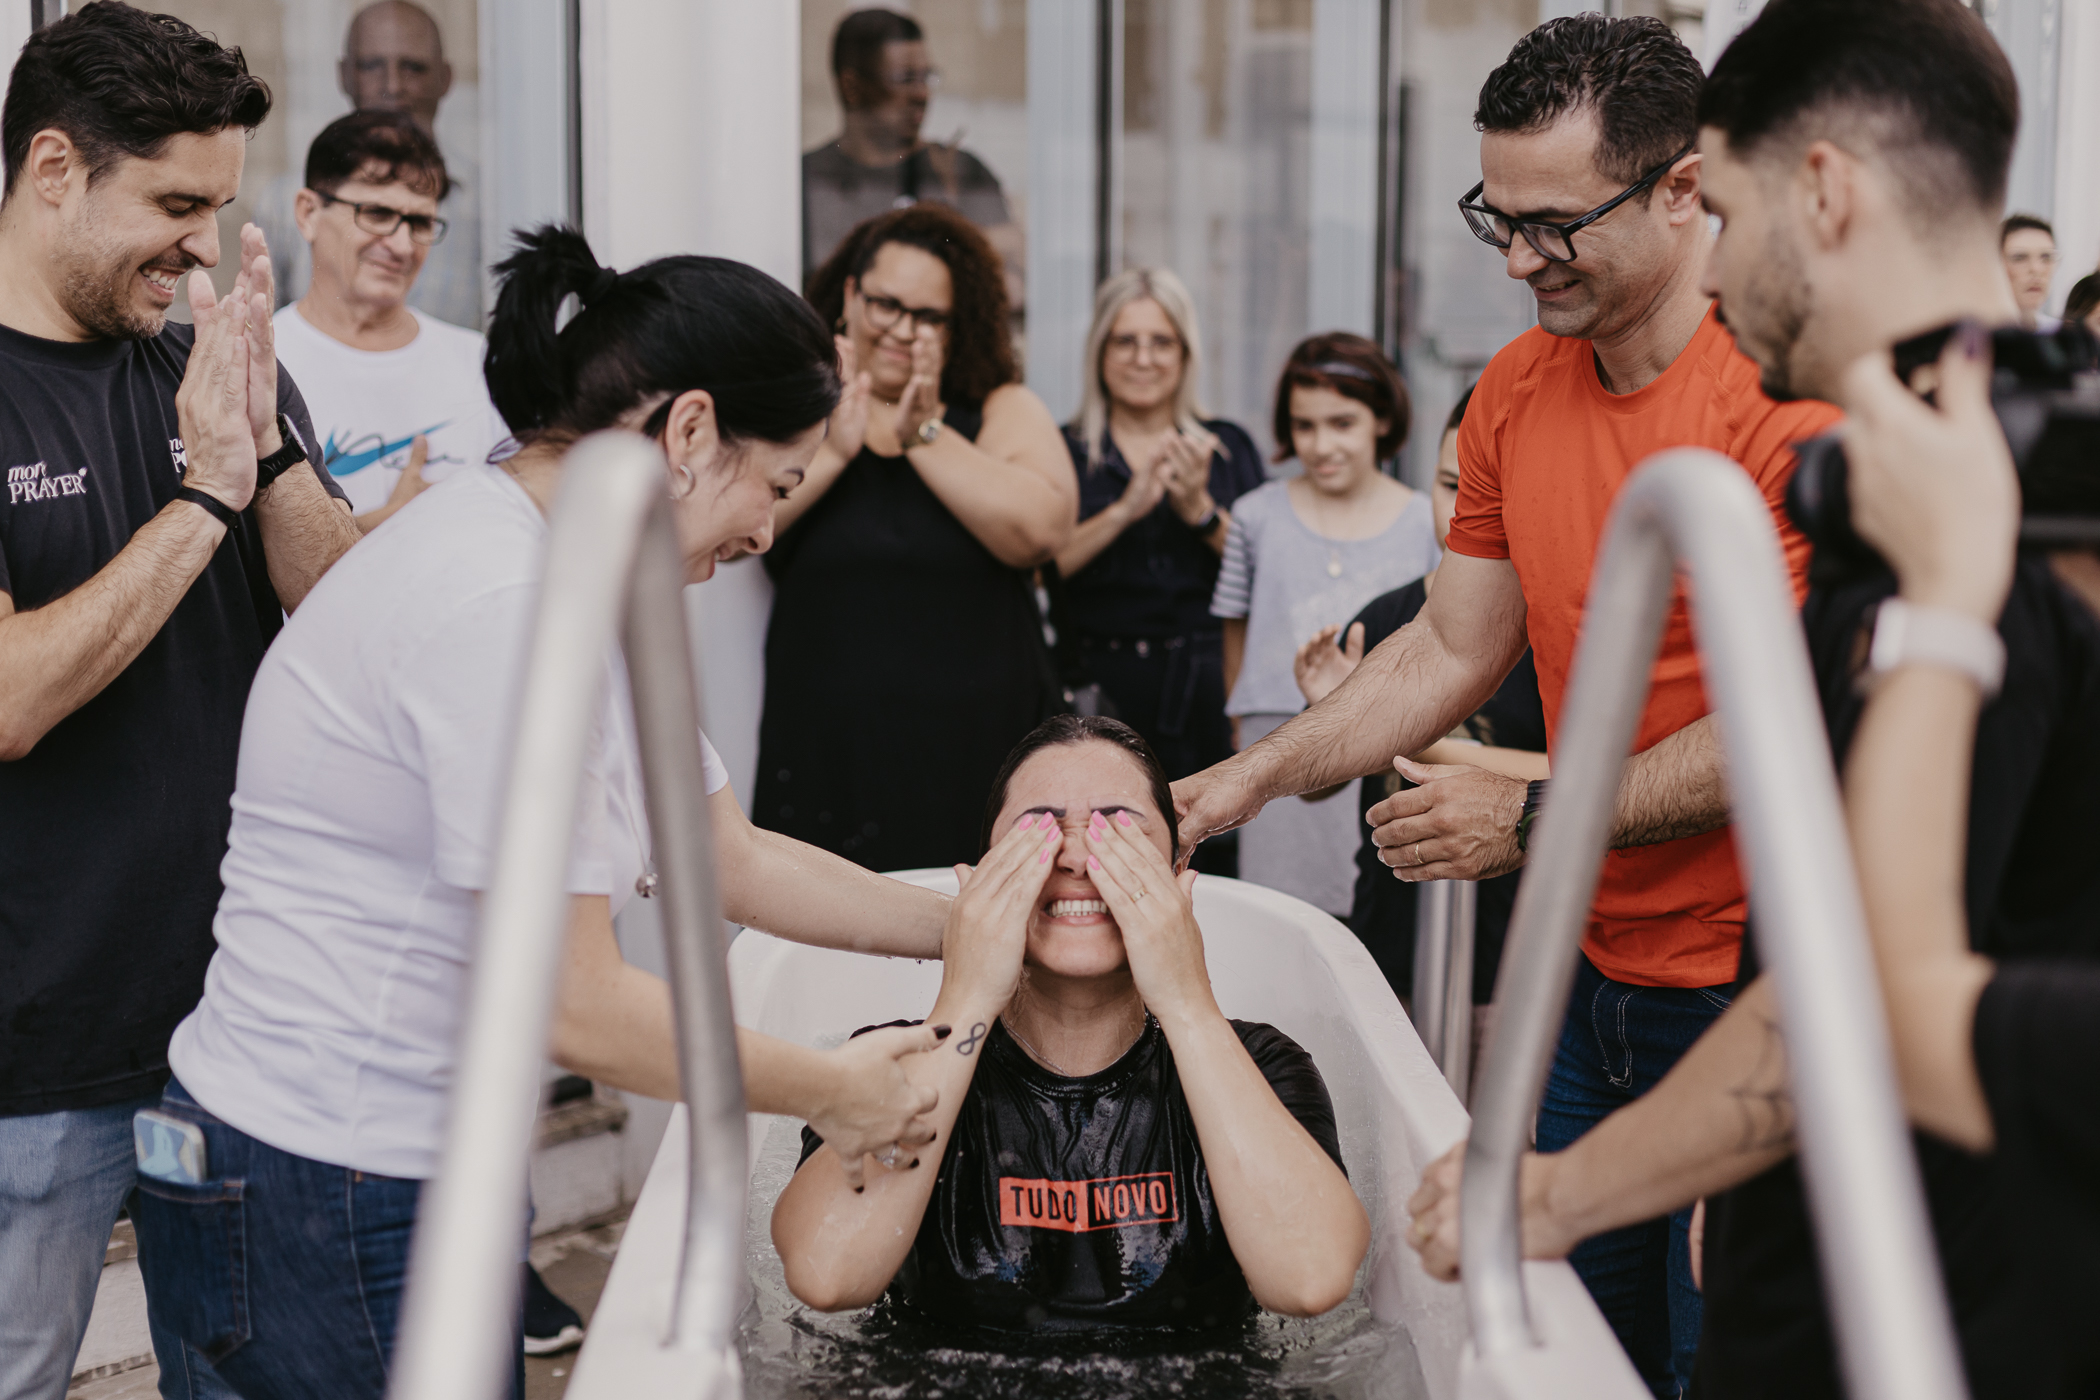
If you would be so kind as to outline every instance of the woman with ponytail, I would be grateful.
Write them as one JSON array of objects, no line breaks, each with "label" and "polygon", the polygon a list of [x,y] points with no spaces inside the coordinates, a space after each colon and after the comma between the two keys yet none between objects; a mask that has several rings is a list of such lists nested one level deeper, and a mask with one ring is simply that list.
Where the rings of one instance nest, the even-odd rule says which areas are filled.
[{"label": "woman with ponytail", "polygon": [[[635,429],[662,445],[674,523],[690,581],[708,579],[718,558],[769,547],[774,505],[802,480],[841,394],[833,341],[809,307],[763,274],[730,260],[676,256],[620,274],[599,266],[581,235],[551,226],[526,235],[505,263],[485,361],[490,393],[519,443],[501,462],[463,469],[427,491],[322,578],[264,661],[247,706],[214,954],[200,1006],[176,1029],[162,1114],[201,1131],[203,1157],[146,1168],[135,1214],[155,1323],[177,1333],[247,1400],[383,1397],[420,1186],[437,1168],[481,894],[491,872],[515,694],[534,614],[549,510],[569,444],[599,428]],[[607,659],[609,699],[594,737],[569,877],[573,913],[549,1051],[557,1064],[597,1082],[660,1099],[679,1097],[670,1002],[664,982],[622,961],[611,918],[650,863],[624,668]],[[897,955],[939,956],[947,902],[749,824],[709,747],[708,778],[726,915],[789,938]],[[932,1028],[883,1031],[826,1053],[739,1033],[751,1109],[806,1117],[857,1179],[867,1155],[925,1143],[934,1093],[913,1087],[901,1059],[937,1042]]]}]

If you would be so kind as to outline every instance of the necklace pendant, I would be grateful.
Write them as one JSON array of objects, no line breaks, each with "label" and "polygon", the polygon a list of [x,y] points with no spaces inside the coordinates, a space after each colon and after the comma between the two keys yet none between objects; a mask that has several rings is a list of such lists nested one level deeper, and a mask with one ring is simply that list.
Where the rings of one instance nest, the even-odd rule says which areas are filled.
[{"label": "necklace pendant", "polygon": [[1332,578],[1340,578],[1343,573],[1343,567],[1337,550],[1331,554],[1326,572]]}]

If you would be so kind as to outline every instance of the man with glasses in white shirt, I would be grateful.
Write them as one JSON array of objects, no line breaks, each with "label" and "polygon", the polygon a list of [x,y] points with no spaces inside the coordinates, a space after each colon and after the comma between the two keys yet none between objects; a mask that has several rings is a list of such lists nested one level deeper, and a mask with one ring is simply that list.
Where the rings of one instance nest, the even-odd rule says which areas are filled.
[{"label": "man with glasses in white shirt", "polygon": [[294,198],[294,216],[311,253],[312,276],[304,296],[274,315],[279,355],[300,381],[316,386],[308,398],[317,433],[319,463],[343,486],[363,530],[374,529],[424,488],[463,464],[480,464],[505,434],[482,379],[483,338],[478,332],[446,323],[413,308],[407,301],[430,252],[449,232],[438,211],[450,184],[443,157],[426,131],[401,113],[367,110],[344,116],[323,130],[307,154],[306,185]]}]

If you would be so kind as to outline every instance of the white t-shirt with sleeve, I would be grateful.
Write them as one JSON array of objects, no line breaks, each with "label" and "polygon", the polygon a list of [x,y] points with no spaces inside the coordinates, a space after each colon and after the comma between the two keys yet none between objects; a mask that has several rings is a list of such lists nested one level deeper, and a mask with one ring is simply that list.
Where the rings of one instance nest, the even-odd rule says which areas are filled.
[{"label": "white t-shirt with sleeve", "polygon": [[483,370],[484,336],[411,310],[419,328],[415,339],[395,350],[369,351],[345,345],[310,324],[295,304],[282,307],[273,318],[277,354],[307,402],[318,439],[319,460],[345,490],[354,511],[361,514],[384,505],[408,462],[415,436],[425,436],[429,447],[423,477],[433,485],[465,467],[482,465],[508,432],[488,396]]},{"label": "white t-shirt with sleeve", "polygon": [[[174,1073],[203,1107],[252,1137],[303,1157],[388,1176],[424,1179],[436,1173],[478,922],[477,896],[491,878],[514,719],[543,566],[547,522],[524,490],[499,467],[467,466],[336,562],[293,614],[259,669],[246,708],[213,958],[200,1006],[176,1028],[169,1054]],[[570,893],[608,895],[617,910],[644,869],[648,838],[624,667],[606,657],[607,697],[590,742],[585,791],[567,884]],[[711,745],[704,745],[708,793],[728,780]]]}]

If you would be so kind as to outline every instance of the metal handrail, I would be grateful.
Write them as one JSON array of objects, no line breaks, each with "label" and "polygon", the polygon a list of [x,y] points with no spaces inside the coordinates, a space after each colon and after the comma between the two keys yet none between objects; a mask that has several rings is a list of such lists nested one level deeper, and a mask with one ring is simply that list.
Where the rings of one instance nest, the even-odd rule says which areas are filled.
[{"label": "metal handrail", "polygon": [[736,1393],[734,1331],[743,1289],[746,1123],[707,813],[695,676],[681,598],[683,569],[667,506],[663,454],[634,433],[604,432],[581,440],[565,457],[514,738],[493,876],[487,890],[441,1166],[419,1211],[390,1396],[395,1400],[493,1400],[510,1392],[526,1199],[526,1171],[570,902],[566,887],[589,735],[606,697],[606,661],[623,629],[649,819],[658,863],[682,1085],[690,1137],[685,1239],[665,1346],[694,1357],[695,1393]]},{"label": "metal handrail", "polygon": [[1413,1018],[1419,1037],[1461,1101],[1467,1099],[1472,1045],[1472,994],[1478,886],[1474,882],[1438,880],[1418,885],[1413,981]]},{"label": "metal handrail", "polygon": [[1621,771],[1635,736],[1678,563],[1689,573],[1705,686],[1719,716],[1739,854],[1757,910],[1756,933],[1782,1012],[1803,1167],[1849,1392],[1857,1400],[1953,1400],[1966,1394],[1890,1058],[1880,997],[1815,689],[1767,505],[1740,468],[1715,452],[1679,448],[1648,459],[1620,493],[1593,576],[1577,658],[1555,748],[1555,778],[1516,905],[1498,998],[1502,1007],[1477,1092],[1461,1200],[1463,1281],[1476,1355],[1486,1360],[1538,1345],[1522,1284],[1518,1173],[1566,1009],[1576,954],[1612,829]]}]

